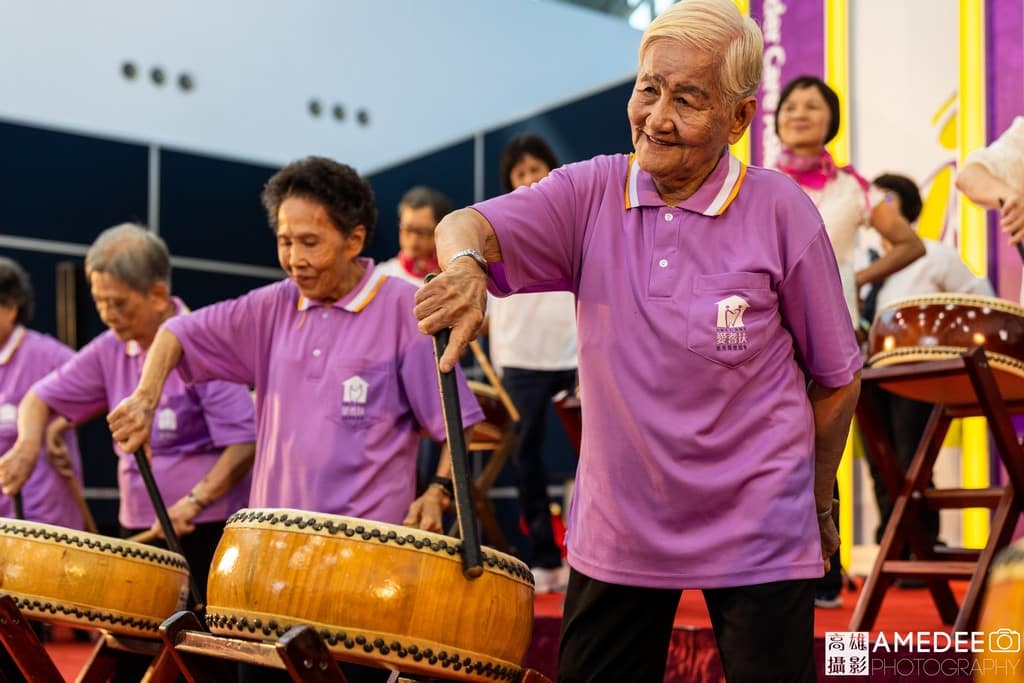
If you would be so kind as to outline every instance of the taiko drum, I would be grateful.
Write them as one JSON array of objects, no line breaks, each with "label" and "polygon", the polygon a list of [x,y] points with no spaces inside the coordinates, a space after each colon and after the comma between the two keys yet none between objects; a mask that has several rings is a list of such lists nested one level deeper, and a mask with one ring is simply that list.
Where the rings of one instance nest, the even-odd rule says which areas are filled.
[{"label": "taiko drum", "polygon": [[295,625],[314,625],[336,658],[416,674],[472,681],[515,681],[530,641],[533,612],[533,580],[528,567],[514,557],[483,547],[484,573],[476,580],[463,577],[459,540],[406,527],[348,517],[286,509],[243,509],[230,518],[216,552],[208,584],[207,622],[212,632],[244,638],[275,639]]},{"label": "taiko drum", "polygon": [[[872,367],[884,367],[905,363],[956,358],[975,345],[984,349],[1002,396],[1006,401],[1024,400],[1024,307],[1005,300],[992,297],[946,293],[906,298],[893,302],[878,313],[869,333],[870,356],[867,364]],[[882,386],[905,397],[933,403],[962,404],[975,403],[976,396],[968,377],[962,373],[952,376],[901,382],[891,387],[882,382]]]},{"label": "taiko drum", "polygon": [[122,635],[155,638],[163,621],[185,607],[188,595],[188,566],[182,555],[145,545],[52,525],[0,518],[0,593],[12,596],[22,613],[29,617],[56,623],[99,629]]}]

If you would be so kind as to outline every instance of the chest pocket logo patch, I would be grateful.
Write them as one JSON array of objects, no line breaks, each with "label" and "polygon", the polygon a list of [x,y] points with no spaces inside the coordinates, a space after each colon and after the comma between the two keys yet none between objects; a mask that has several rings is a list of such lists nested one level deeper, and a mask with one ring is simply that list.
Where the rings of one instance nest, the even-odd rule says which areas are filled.
[{"label": "chest pocket logo patch", "polygon": [[748,341],[746,329],[743,323],[743,314],[750,306],[746,300],[736,294],[716,302],[717,310],[716,339],[716,351],[741,351],[746,349]]},{"label": "chest pocket logo patch", "polygon": [[343,395],[342,416],[356,418],[365,416],[365,407],[368,397],[369,383],[356,374],[343,382]]},{"label": "chest pocket logo patch", "polygon": [[0,425],[15,425],[17,421],[17,406],[9,403],[0,405]]},{"label": "chest pocket logo patch", "polygon": [[177,422],[176,415],[173,409],[169,408],[165,408],[158,411],[156,416],[158,429],[162,431],[177,431]]}]

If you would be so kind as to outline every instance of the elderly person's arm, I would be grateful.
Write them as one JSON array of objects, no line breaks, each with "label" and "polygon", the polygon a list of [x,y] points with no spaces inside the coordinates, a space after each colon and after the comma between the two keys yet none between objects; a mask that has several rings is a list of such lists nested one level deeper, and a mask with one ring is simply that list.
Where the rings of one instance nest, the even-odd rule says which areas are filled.
[{"label": "elderly person's arm", "polygon": [[1000,209],[1001,225],[1003,231],[1009,234],[1011,243],[1020,242],[1024,235],[1024,194],[996,175],[981,163],[969,163],[957,174],[956,187],[978,205],[988,209]]},{"label": "elderly person's arm", "polygon": [[[168,508],[168,514],[172,522],[175,532],[179,537],[192,532],[195,528],[194,519],[208,506],[226,494],[251,470],[255,455],[255,442],[243,442],[229,445],[202,479],[191,489],[190,494],[178,500]],[[151,530],[158,537],[164,537],[159,520],[153,523]]]},{"label": "elderly person's arm", "polygon": [[486,311],[487,274],[482,266],[468,255],[450,261],[456,255],[470,249],[474,250],[490,263],[502,262],[502,254],[493,228],[484,216],[473,209],[462,209],[449,214],[439,223],[435,231],[435,241],[439,263],[444,273],[417,291],[415,313],[419,321],[419,329],[429,335],[448,327],[452,329],[450,343],[441,360],[441,368],[445,373],[453,368],[470,342],[478,336]]},{"label": "elderly person's arm", "polygon": [[860,373],[857,372],[852,382],[837,388],[825,387],[812,380],[808,392],[813,412],[815,433],[815,457],[814,496],[817,510],[823,557],[826,561],[838,549],[840,539],[832,515],[823,515],[824,511],[831,510],[836,474],[845,446],[852,418],[860,393]]},{"label": "elderly person's arm", "polygon": [[147,352],[139,382],[133,393],[121,401],[118,405],[106,418],[113,438],[126,453],[134,453],[148,441],[155,408],[158,404],[166,381],[170,373],[178,364],[182,357],[182,346],[176,336],[165,328],[161,328]]},{"label": "elderly person's arm", "polygon": [[25,395],[19,405],[17,421],[18,437],[14,444],[0,459],[0,485],[4,494],[13,495],[19,492],[32,473],[36,465],[46,426],[51,416],[51,409],[40,397],[30,390]]},{"label": "elderly person's arm", "polygon": [[62,416],[56,416],[50,421],[45,430],[44,446],[47,458],[52,466],[65,478],[71,479],[75,476],[70,457],[70,452],[66,439],[66,432],[74,427],[73,423]]},{"label": "elderly person's arm", "polygon": [[865,284],[875,283],[905,267],[917,259],[925,255],[925,247],[914,230],[891,202],[881,201],[871,210],[870,223],[891,246],[884,254],[864,268],[856,273],[855,281],[858,288]]},{"label": "elderly person's arm", "polygon": [[[403,524],[416,527],[423,530],[435,532],[443,532],[442,521],[443,513],[452,505],[453,500],[444,487],[432,484],[428,486],[424,493],[411,504]],[[436,473],[436,477],[451,479],[451,450],[447,440],[443,445]],[[466,445],[471,442],[474,427],[470,426],[464,430],[464,437]]]}]

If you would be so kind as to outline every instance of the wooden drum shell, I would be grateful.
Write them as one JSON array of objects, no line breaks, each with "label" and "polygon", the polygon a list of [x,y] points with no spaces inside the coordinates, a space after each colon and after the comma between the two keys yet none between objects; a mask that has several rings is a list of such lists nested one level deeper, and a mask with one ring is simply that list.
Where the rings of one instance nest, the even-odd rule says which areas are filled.
[{"label": "wooden drum shell", "polygon": [[336,658],[416,674],[474,681],[515,681],[530,641],[533,616],[533,589],[530,569],[514,558],[484,547],[484,574],[473,581],[463,577],[458,540],[405,527],[347,517],[285,509],[243,509],[230,518],[215,555],[208,586],[207,623],[214,634],[272,640],[298,624],[313,624]]},{"label": "wooden drum shell", "polygon": [[[955,359],[974,346],[983,346],[1003,398],[1008,401],[1024,400],[1024,308],[1006,300],[983,296],[946,293],[911,297],[893,302],[878,313],[869,333],[869,367],[882,367],[931,360]],[[891,387],[882,382],[883,387],[908,398],[934,403],[939,402],[953,405],[976,403],[976,396],[967,375],[901,382]]]},{"label": "wooden drum shell", "polygon": [[979,627],[988,639],[985,657],[985,666],[978,669],[975,681],[999,681],[1003,683],[1024,683],[1024,657],[1021,646],[1021,639],[1024,632],[1024,539],[1001,551],[993,563],[988,579],[984,606]]},{"label": "wooden drum shell", "polygon": [[185,607],[188,595],[188,567],[184,558],[175,553],[145,545],[47,524],[0,518],[0,593],[11,595],[25,616],[55,623],[99,629],[122,635],[155,638],[163,621]]}]

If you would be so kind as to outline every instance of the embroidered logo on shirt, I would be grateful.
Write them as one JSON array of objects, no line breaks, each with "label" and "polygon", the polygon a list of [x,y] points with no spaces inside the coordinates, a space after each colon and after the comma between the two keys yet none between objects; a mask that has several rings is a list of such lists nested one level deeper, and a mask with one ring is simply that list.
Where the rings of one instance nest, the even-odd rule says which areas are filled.
[{"label": "embroidered logo on shirt", "polygon": [[17,405],[6,403],[0,406],[0,424],[8,425],[9,424],[16,424],[17,420]]},{"label": "embroidered logo on shirt", "polygon": [[743,314],[749,307],[749,303],[738,295],[733,295],[717,302],[716,351],[737,351],[746,349],[748,340],[746,330],[743,321]]},{"label": "embroidered logo on shirt", "polygon": [[177,431],[177,424],[176,415],[173,409],[169,408],[165,408],[158,411],[156,416],[158,429],[162,431]]},{"label": "embroidered logo on shirt", "polygon": [[342,415],[346,417],[362,417],[365,413],[365,407],[368,397],[368,390],[369,386],[366,381],[357,375],[349,378],[342,383],[343,389],[343,396]]}]

